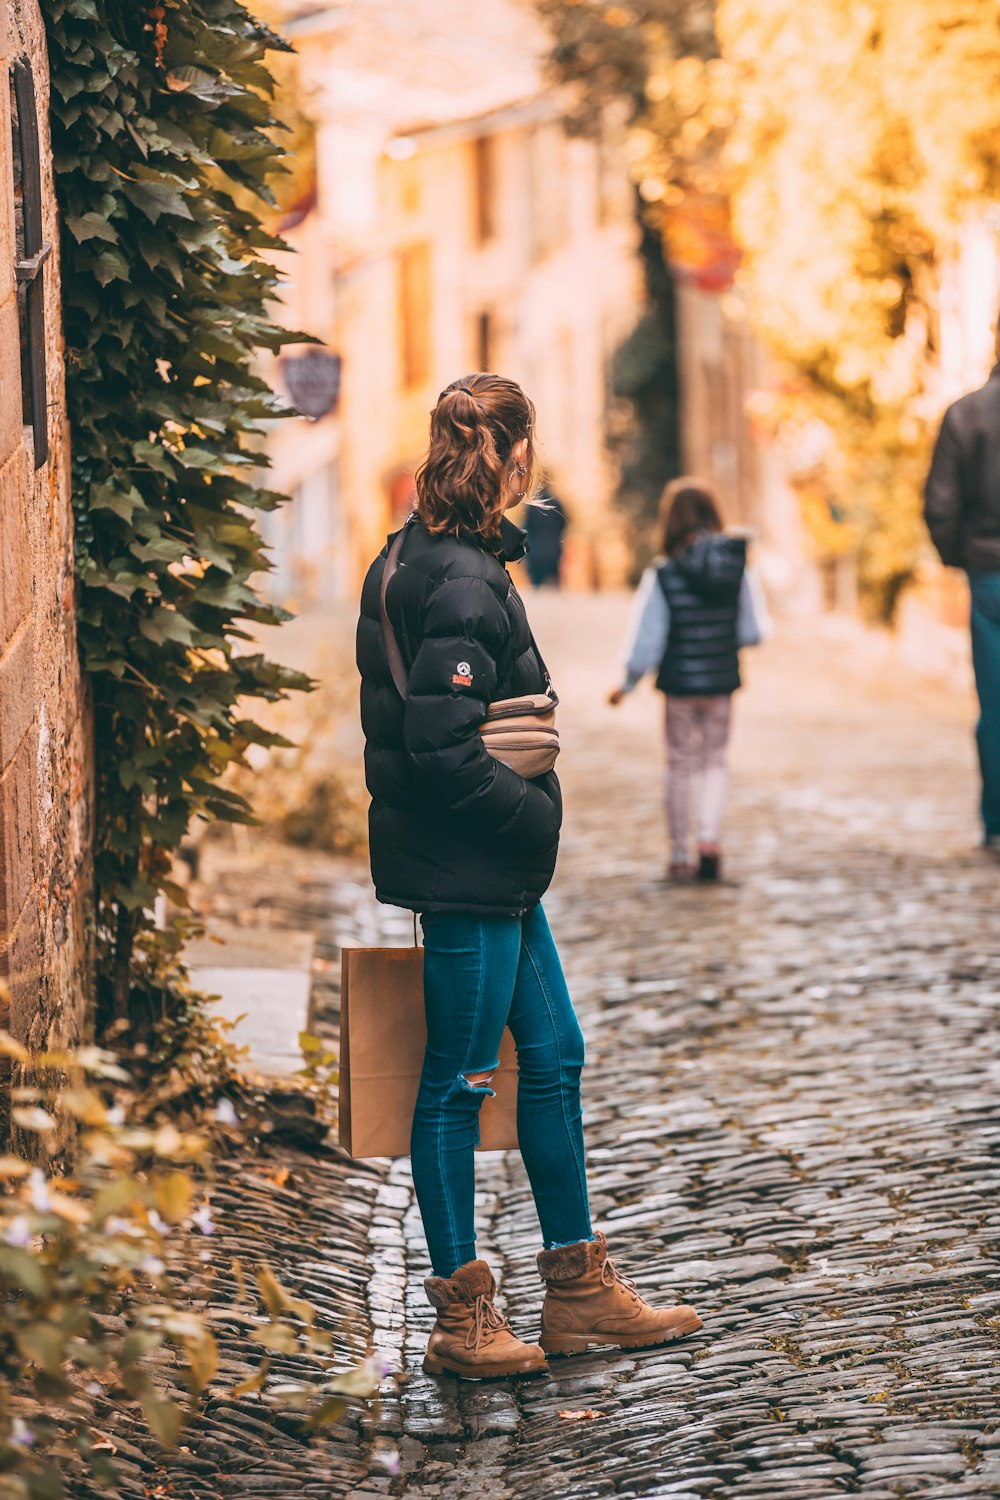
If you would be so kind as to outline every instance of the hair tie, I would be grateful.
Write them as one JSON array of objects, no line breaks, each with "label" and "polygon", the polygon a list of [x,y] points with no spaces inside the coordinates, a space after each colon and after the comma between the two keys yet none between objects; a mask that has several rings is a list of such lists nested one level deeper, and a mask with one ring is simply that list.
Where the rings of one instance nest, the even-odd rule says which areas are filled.
[{"label": "hair tie", "polygon": [[472,398],[475,399],[475,393],[469,388],[463,385],[457,386],[457,389],[462,391],[467,394]]}]

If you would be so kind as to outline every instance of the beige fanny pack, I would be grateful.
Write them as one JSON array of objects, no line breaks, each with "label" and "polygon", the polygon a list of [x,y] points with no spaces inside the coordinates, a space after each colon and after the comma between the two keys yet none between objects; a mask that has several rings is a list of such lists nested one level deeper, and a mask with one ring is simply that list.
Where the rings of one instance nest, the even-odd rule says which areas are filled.
[{"label": "beige fanny pack", "polygon": [[479,729],[487,751],[526,779],[532,779],[553,770],[560,748],[559,736],[555,724],[555,711],[558,701],[552,692],[496,701],[490,705],[487,717]]},{"label": "beige fanny pack", "polygon": [[[553,770],[560,746],[554,715],[558,700],[550,684],[544,693],[499,700],[491,704],[479,731],[489,754],[526,779],[534,779]],[[407,531],[405,526],[397,535],[389,550],[383,574],[381,590],[381,622],[384,647],[395,686],[405,702],[409,692],[408,674],[385,606],[388,583],[396,570]],[[548,672],[532,638],[532,645],[548,681]]]}]

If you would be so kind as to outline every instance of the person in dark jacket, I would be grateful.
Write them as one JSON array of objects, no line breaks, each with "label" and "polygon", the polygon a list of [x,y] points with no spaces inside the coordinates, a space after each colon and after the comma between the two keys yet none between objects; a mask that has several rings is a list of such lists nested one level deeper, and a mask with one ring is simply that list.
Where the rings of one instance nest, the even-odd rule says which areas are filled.
[{"label": "person in dark jacket", "polygon": [[[982,783],[981,810],[985,847],[1000,854],[1000,366],[997,362],[986,385],[957,401],[946,410],[939,432],[925,489],[925,515],[931,536],[945,566],[964,569],[970,582],[972,655],[980,709],[977,737]],[[996,350],[1000,359],[1000,330]]]},{"label": "person in dark jacket", "polygon": [[[768,622],[760,587],[746,565],[746,539],[723,534],[718,501],[703,481],[682,477],[668,485],[661,503],[664,558],[647,570],[640,585],[630,638],[625,657],[626,679],[609,697],[617,706],[647,673],[656,671],[656,687],[667,696],[666,731],[668,750],[667,804],[671,851],[668,878],[675,881],[718,882],[721,872],[720,836],[727,786],[726,754],[730,730],[732,697],[741,684],[739,649],[762,641]],[[700,772],[700,814],[697,867],[690,861],[689,830],[693,779]]]},{"label": "person in dark jacket", "polygon": [[[421,914],[428,1042],[410,1143],[414,1181],[434,1274],[424,1284],[437,1316],[424,1363],[427,1371],[469,1377],[536,1373],[545,1369],[545,1355],[605,1346],[657,1344],[702,1326],[691,1308],[653,1309],[621,1278],[590,1222],[580,1104],[583,1040],[541,902],[554,872],[561,818],[559,783],[554,771],[529,781],[488,752],[479,730],[493,701],[547,691],[549,680],[506,565],[523,554],[525,538],[503,513],[529,493],[534,459],[534,409],[515,382],[480,372],[445,389],[432,414],[429,452],[417,475],[417,502],[385,589],[385,609],[403,660],[406,695],[395,684],[382,625],[382,592],[390,541],[371,567],[363,587],[357,646],[370,808],[371,863],[378,899]],[[493,1303],[495,1284],[486,1262],[475,1259],[474,1160],[480,1106],[489,1094],[504,1027],[509,1026],[518,1049],[518,1134],[545,1242],[537,1262],[546,1287],[540,1346],[520,1342]]]},{"label": "person in dark jacket", "polygon": [[539,490],[535,502],[528,507],[524,520],[524,528],[527,540],[527,570],[533,587],[550,587],[559,588],[561,584],[564,537],[568,522],[564,505],[546,481]]}]

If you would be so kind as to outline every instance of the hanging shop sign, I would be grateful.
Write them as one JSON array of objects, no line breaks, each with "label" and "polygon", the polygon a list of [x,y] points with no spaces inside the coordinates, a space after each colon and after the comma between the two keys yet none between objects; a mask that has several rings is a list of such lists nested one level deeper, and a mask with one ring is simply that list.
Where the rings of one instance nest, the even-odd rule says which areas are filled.
[{"label": "hanging shop sign", "polygon": [[719,293],[731,287],[741,259],[741,252],[733,237],[728,200],[721,196],[688,192],[680,205],[668,208],[664,214],[664,234],[670,268],[677,279],[705,291]]},{"label": "hanging shop sign", "polygon": [[311,349],[299,354],[285,356],[281,361],[282,377],[294,407],[304,416],[315,421],[336,410],[340,395],[342,360],[339,354],[320,349]]}]

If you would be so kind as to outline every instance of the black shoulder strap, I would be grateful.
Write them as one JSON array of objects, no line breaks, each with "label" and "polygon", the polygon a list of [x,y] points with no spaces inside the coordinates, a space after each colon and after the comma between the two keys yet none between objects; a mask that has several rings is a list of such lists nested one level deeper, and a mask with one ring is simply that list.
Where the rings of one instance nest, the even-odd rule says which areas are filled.
[{"label": "black shoulder strap", "polygon": [[533,631],[531,634],[531,645],[545,680],[547,690],[551,696],[555,697],[555,691],[552,680],[551,675],[534,636]]},{"label": "black shoulder strap", "polygon": [[408,698],[408,676],[396,636],[387,612],[386,601],[388,585],[398,566],[400,556],[408,531],[408,523],[400,529],[389,548],[383,572],[380,597],[380,605],[382,636],[385,652],[392,677],[397,690],[404,701]]},{"label": "black shoulder strap", "polygon": [[[551,675],[529,624],[530,644],[546,683],[546,689],[558,704],[558,698],[556,697]],[[520,593],[511,579],[510,591],[520,597]],[[521,598],[522,607],[526,615],[527,611]]]}]

